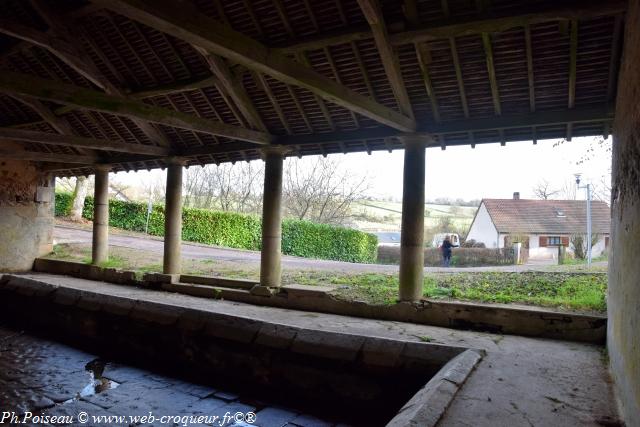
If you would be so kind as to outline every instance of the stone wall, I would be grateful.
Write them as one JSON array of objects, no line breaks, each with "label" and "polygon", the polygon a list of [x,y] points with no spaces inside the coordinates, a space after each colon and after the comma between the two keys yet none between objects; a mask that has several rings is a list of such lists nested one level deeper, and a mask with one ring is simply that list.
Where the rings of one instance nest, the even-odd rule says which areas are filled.
[{"label": "stone wall", "polygon": [[622,413],[628,426],[640,426],[640,333],[640,264],[638,260],[638,246],[640,242],[640,73],[640,0],[630,0],[627,17],[622,66],[619,79],[614,130],[612,209],[612,242],[609,260],[608,331],[608,345],[611,368]]},{"label": "stone wall", "polygon": [[51,251],[53,239],[53,181],[46,176],[40,173],[32,163],[23,161],[5,160],[0,160],[0,272],[30,271],[35,258]]}]

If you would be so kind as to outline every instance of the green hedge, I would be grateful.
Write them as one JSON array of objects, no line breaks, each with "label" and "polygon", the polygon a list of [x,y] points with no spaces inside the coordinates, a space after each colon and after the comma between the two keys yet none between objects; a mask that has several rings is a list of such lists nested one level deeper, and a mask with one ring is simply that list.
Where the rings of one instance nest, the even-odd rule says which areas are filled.
[{"label": "green hedge", "polygon": [[[312,258],[371,263],[376,262],[377,252],[377,236],[356,230],[291,219],[287,219],[283,221],[282,238],[282,250],[284,254]],[[261,243],[261,221],[258,216],[191,208],[183,208],[183,222],[182,235],[184,240],[227,247],[254,250],[259,250]],[[126,202],[115,200],[109,200],[109,222],[111,226],[128,230],[144,232],[146,223],[147,207],[145,203]],[[149,224],[149,235],[163,236],[164,231],[164,206],[154,204]],[[56,193],[56,216],[68,214],[72,196],[67,193]],[[93,197],[86,197],[83,216],[90,221],[93,217]]]}]

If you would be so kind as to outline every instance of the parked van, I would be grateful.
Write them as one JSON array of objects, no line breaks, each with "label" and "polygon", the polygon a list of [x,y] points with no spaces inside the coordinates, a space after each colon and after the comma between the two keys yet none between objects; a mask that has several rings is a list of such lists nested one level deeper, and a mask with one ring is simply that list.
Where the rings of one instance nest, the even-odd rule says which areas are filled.
[{"label": "parked van", "polygon": [[432,242],[432,247],[440,248],[447,235],[449,237],[451,244],[455,247],[460,247],[460,238],[458,234],[454,233],[440,233],[435,235],[434,236]]}]

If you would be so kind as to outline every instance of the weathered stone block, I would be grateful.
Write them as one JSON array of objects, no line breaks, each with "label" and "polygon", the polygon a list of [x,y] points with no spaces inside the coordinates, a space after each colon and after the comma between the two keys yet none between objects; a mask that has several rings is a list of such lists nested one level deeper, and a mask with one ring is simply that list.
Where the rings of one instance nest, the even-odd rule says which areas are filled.
[{"label": "weathered stone block", "polygon": [[282,349],[288,349],[291,345],[299,329],[289,326],[271,323],[264,323],[260,329],[256,337],[254,342],[259,345]]},{"label": "weathered stone block", "polygon": [[364,343],[365,338],[361,336],[336,333],[331,332],[301,329],[296,336],[292,345],[291,350],[298,353],[312,355],[338,360],[351,361],[356,360],[358,354]]},{"label": "weathered stone block", "polygon": [[374,338],[370,337],[365,340],[362,351],[362,359],[365,364],[378,367],[394,367],[398,365],[400,357],[404,348],[405,342],[401,341],[386,339]]},{"label": "weathered stone block", "polygon": [[210,336],[244,343],[251,343],[262,326],[262,322],[246,318],[216,314],[210,314],[206,320],[205,333]]},{"label": "weathered stone block", "polygon": [[76,304],[80,297],[81,292],[76,289],[63,287],[59,287],[53,294],[53,302],[57,304],[70,306]]},{"label": "weathered stone block", "polygon": [[185,310],[184,308],[170,305],[146,301],[139,301],[133,306],[133,310],[129,316],[133,319],[137,319],[159,324],[162,325],[170,325],[176,323]]},{"label": "weathered stone block", "polygon": [[251,295],[258,296],[267,297],[271,297],[273,294],[272,290],[268,287],[255,284],[250,290]]}]

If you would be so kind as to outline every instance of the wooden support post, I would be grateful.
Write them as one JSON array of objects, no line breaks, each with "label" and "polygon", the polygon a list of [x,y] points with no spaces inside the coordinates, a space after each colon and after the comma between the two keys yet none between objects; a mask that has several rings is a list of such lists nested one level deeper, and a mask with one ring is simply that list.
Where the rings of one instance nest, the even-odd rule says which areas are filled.
[{"label": "wooden support post", "polygon": [[401,237],[401,247],[399,281],[399,301],[416,301],[422,298],[424,274],[424,226],[425,182],[425,150],[430,138],[420,135],[406,135],[401,138],[405,147],[403,178],[403,191]]},{"label": "wooden support post", "polygon": [[262,231],[262,239],[260,281],[261,287],[279,287],[281,283],[281,233],[282,211],[282,186],[283,162],[285,151],[284,147],[272,146],[264,149],[265,168],[263,202]]},{"label": "wooden support post", "polygon": [[106,262],[109,256],[108,242],[109,224],[109,210],[108,193],[109,185],[108,181],[109,167],[102,165],[95,165],[95,182],[94,203],[93,226],[92,253],[92,264],[97,265]]},{"label": "wooden support post", "polygon": [[182,176],[184,163],[181,159],[171,158],[168,162],[166,191],[165,214],[165,229],[164,248],[163,271],[166,274],[180,274],[181,264],[181,243],[182,221]]}]

